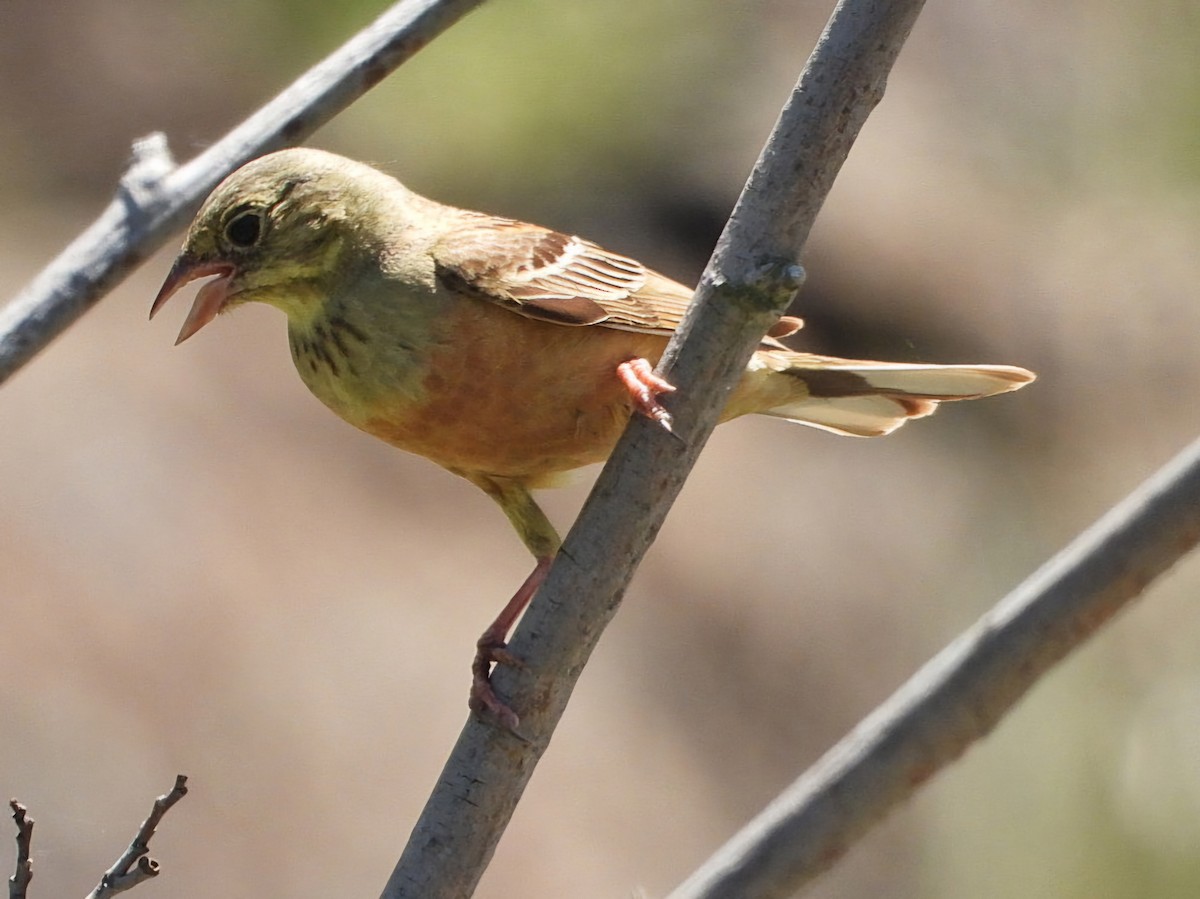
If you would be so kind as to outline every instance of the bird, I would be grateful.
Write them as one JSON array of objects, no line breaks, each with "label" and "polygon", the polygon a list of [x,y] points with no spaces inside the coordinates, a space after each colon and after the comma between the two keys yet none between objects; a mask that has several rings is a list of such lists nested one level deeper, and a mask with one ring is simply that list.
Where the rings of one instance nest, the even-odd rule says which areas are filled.
[{"label": "bird", "polygon": [[[267,303],[285,313],[291,354],[301,380],[317,398],[345,421],[401,450],[423,456],[480,488],[497,503],[535,560],[535,567],[476,643],[469,708],[515,732],[520,719],[490,685],[494,664],[522,664],[505,646],[509,631],[545,579],[562,540],[532,495],[575,469],[607,459],[632,413],[645,414],[669,430],[671,418],[661,399],[675,389],[653,369],[688,306],[694,291],[632,259],[572,234],[426,199],[372,166],[314,148],[289,148],[253,159],[226,177],[203,202],[151,307],[151,318],[186,284],[204,278],[175,342],[183,343],[220,314],[249,302]],[[871,437],[888,434],[911,419],[929,416],[941,402],[979,398],[1015,390],[1035,379],[1030,370],[1010,365],[952,365],[840,359],[790,349],[780,340],[800,330],[802,320],[783,315],[763,338],[721,412],[721,422],[755,412],[844,435]]]}]

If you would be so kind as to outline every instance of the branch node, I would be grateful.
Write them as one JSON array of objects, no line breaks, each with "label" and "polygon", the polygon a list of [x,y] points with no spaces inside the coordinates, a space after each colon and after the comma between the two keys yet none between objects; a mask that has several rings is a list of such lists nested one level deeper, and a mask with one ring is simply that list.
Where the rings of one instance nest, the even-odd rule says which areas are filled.
[{"label": "branch node", "polygon": [[148,205],[161,193],[162,181],[178,167],[169,148],[167,136],[162,132],[154,132],[133,142],[130,160],[119,182],[118,192],[125,195],[139,208]]},{"label": "branch node", "polygon": [[807,273],[803,266],[795,262],[783,264],[780,274],[781,279],[785,281],[793,292],[799,291],[803,286],[807,278]]},{"label": "branch node", "polygon": [[791,259],[770,259],[751,269],[748,274],[743,286],[760,295],[767,300],[780,312],[790,305],[806,280],[806,271],[799,263]]}]

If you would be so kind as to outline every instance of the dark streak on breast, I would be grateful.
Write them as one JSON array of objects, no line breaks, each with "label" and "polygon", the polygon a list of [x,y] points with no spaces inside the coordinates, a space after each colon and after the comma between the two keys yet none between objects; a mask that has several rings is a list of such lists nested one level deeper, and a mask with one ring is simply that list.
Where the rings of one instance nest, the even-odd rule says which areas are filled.
[{"label": "dark streak on breast", "polygon": [[334,353],[330,352],[330,333],[321,326],[317,326],[314,331],[313,351],[329,369],[332,375],[336,377],[340,375],[340,368]]},{"label": "dark streak on breast", "polygon": [[342,335],[347,335],[362,344],[367,344],[369,339],[367,334],[340,315],[329,316],[328,323],[334,334],[335,339],[340,347],[344,346],[341,340]]},{"label": "dark streak on breast", "polygon": [[[353,366],[345,344],[339,337],[336,330],[318,324],[310,335],[301,337],[289,332],[289,342],[294,359],[299,363],[303,362],[312,374],[316,374],[322,365],[328,369],[332,376],[337,377],[341,376],[342,362],[352,372]],[[331,344],[336,345],[336,350],[331,348]]]}]

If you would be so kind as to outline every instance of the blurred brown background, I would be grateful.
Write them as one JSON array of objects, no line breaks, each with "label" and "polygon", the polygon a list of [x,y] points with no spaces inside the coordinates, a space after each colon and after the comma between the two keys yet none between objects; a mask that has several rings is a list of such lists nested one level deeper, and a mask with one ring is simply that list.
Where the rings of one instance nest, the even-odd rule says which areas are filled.
[{"label": "blurred brown background", "polygon": [[[961,629],[1198,432],[1200,233],[1200,14],[1192,3],[932,3],[924,14],[806,249],[805,347],[854,356],[1025,364],[1042,380],[1017,395],[955,407],[882,441],[850,441],[768,420],[736,422],[716,435],[594,659],[478,895],[556,897],[661,896]],[[164,251],[0,390],[0,794],[20,796],[37,819],[34,896],[83,895],[127,842],[151,801],[182,770],[195,787],[153,844],[166,869],[161,896],[377,895],[463,721],[473,640],[530,567],[523,549],[491,502],[463,482],[355,432],[323,409],[294,377],[278,312],[248,308],[173,349],[185,302],[149,325],[146,311],[172,255]],[[582,233],[692,282],[832,4],[707,0],[554,4],[509,0],[475,12],[312,141],[382,165],[425,194]],[[1193,897],[1200,887],[1200,635],[1193,604],[1200,568],[1189,561],[1044,682],[994,734],[873,833],[809,893],[817,897]],[[162,128],[181,159],[215,139],[374,15],[375,4],[272,0],[72,3],[3,0],[0,16],[0,296],[12,295],[104,206],[136,136]],[[565,529],[585,493],[586,480],[544,498]],[[0,870],[10,871],[12,842],[0,825]]]}]

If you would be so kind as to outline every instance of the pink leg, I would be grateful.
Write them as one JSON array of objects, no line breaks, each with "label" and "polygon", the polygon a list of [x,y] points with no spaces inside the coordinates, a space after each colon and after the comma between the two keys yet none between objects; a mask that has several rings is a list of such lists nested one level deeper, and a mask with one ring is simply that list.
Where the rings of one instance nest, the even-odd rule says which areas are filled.
[{"label": "pink leg", "polygon": [[473,681],[468,706],[475,712],[489,715],[500,721],[509,731],[515,731],[519,723],[517,714],[497,696],[490,682],[491,663],[523,667],[522,661],[507,650],[506,641],[509,632],[547,576],[554,557],[539,558],[534,569],[493,622],[477,640],[477,652],[472,665]]},{"label": "pink leg", "polygon": [[643,358],[636,358],[620,364],[617,368],[618,375],[632,397],[635,409],[658,423],[668,431],[671,431],[672,420],[670,414],[657,400],[658,395],[676,391],[674,385],[655,374],[649,362]]}]

